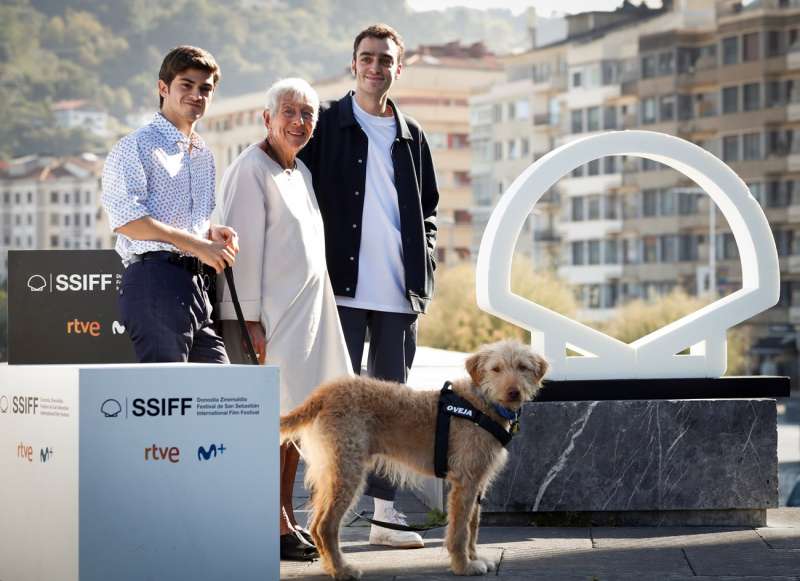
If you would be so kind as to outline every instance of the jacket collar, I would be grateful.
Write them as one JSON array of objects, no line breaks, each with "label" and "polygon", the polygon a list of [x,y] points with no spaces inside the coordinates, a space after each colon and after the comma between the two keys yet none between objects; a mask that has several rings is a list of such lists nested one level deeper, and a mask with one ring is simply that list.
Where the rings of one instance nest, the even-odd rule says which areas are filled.
[{"label": "jacket collar", "polygon": [[[358,125],[357,121],[353,113],[353,105],[354,91],[350,91],[339,101],[340,105],[339,110],[339,124],[341,128]],[[392,108],[396,120],[397,128],[397,137],[407,140],[412,140],[412,136],[407,123],[403,114],[392,100],[388,98],[388,103]]]}]

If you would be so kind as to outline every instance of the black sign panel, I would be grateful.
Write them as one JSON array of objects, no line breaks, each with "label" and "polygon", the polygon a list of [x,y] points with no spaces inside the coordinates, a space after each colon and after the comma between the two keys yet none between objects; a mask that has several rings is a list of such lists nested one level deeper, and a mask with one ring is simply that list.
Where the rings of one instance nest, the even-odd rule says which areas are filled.
[{"label": "black sign panel", "polygon": [[49,251],[9,251],[8,272],[8,308],[9,364],[40,364],[119,363],[136,362],[132,345],[119,315],[117,300],[123,268],[118,254],[111,250],[53,250]]}]

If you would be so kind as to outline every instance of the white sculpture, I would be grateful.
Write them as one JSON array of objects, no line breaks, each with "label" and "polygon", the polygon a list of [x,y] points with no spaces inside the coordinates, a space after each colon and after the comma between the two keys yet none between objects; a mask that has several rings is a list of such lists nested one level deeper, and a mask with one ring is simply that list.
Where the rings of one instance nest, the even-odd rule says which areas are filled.
[{"label": "white sculpture", "polygon": [[[476,275],[477,302],[482,309],[531,331],[532,345],[549,359],[552,367],[547,377],[554,380],[582,379],[720,377],[726,370],[726,333],[727,329],[773,306],[779,299],[779,264],[774,240],[764,212],[743,181],[724,163],[703,149],[687,141],[661,133],[645,131],[621,131],[595,135],[570,142],[545,155],[530,166],[511,184],[492,213],[480,245]],[[671,167],[689,177],[708,194],[727,219],[738,247],[741,260],[742,289],[629,344],[620,341],[510,292],[511,264],[515,244],[525,220],[541,196],[572,170],[600,157],[622,155],[644,157]],[[567,348],[577,352],[581,356],[566,356]],[[689,355],[677,355],[688,347]]]}]

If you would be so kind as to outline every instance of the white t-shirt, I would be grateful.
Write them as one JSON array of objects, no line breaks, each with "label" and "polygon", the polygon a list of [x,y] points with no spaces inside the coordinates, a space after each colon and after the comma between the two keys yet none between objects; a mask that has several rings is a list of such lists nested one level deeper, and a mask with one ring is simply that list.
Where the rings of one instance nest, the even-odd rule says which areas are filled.
[{"label": "white t-shirt", "polygon": [[391,151],[396,135],[396,122],[394,117],[378,117],[363,111],[353,97],[353,111],[356,119],[368,137],[368,148],[360,249],[358,277],[355,297],[336,296],[336,303],[341,306],[388,312],[413,313],[405,292],[405,273],[397,192],[394,181],[394,172]]}]

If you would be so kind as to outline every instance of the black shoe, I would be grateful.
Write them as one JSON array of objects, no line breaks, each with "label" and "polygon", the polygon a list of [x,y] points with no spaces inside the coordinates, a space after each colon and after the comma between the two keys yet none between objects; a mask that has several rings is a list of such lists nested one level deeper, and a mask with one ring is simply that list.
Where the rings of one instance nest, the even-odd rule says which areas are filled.
[{"label": "black shoe", "polygon": [[280,536],[280,559],[290,561],[312,561],[320,556],[314,545],[308,543],[298,533],[288,533]]},{"label": "black shoe", "polygon": [[309,530],[296,524],[295,530],[303,539],[311,545],[315,547],[313,539]]}]

